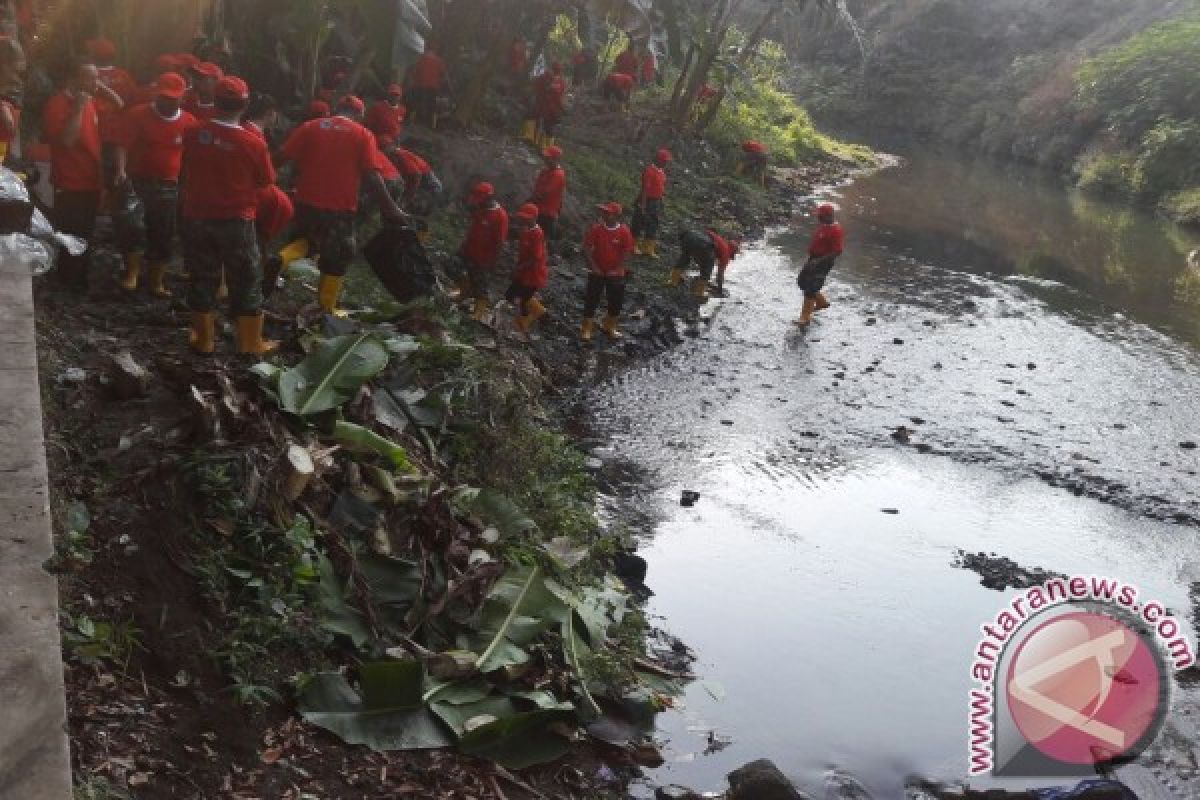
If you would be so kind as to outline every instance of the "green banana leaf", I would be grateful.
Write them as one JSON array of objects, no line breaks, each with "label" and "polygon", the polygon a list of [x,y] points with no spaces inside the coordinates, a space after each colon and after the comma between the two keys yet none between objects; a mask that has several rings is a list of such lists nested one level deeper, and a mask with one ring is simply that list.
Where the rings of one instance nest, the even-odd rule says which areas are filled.
[{"label": "green banana leaf", "polygon": [[509,698],[497,695],[489,695],[473,702],[458,704],[435,702],[430,705],[430,710],[460,738],[470,731],[483,725],[512,717],[519,712]]},{"label": "green banana leaf", "polygon": [[318,342],[312,353],[296,366],[285,370],[277,375],[277,394],[281,408],[287,412],[304,416],[331,410],[340,406],[352,399],[366,382],[375,377],[386,368],[389,358],[388,350],[384,343],[371,334],[359,334],[332,338]]},{"label": "green banana leaf", "polygon": [[321,610],[320,626],[331,633],[344,635],[351,639],[356,648],[362,648],[371,640],[372,634],[363,616],[347,602],[345,590],[330,560],[322,554],[319,558],[319,598]]},{"label": "green banana leaf", "polygon": [[567,711],[553,710],[538,710],[512,715],[474,728],[463,735],[459,741],[459,748],[465,753],[490,760],[510,769],[522,769],[554,761],[569,753],[569,741],[550,730],[549,726],[557,722],[574,723],[574,715]]},{"label": "green banana leaf", "polygon": [[469,488],[458,491],[453,498],[453,502],[460,511],[476,516],[482,521],[495,527],[506,537],[515,538],[538,529],[537,524],[509,498],[501,493],[486,489]]},{"label": "green banana leaf", "polygon": [[364,745],[376,751],[435,749],[451,746],[454,741],[431,712],[420,705],[423,671],[418,661],[389,661],[364,665],[361,671],[361,695],[352,688],[343,675],[336,672],[318,673],[306,684],[300,695],[299,711],[303,719],[336,735],[347,743]]},{"label": "green banana leaf", "polygon": [[566,612],[566,606],[547,588],[541,567],[510,570],[494,586],[485,603],[478,640],[485,643],[476,666],[483,673],[528,662],[529,656],[524,649],[551,621],[560,621]]},{"label": "green banana leaf", "polygon": [[385,458],[395,471],[410,473],[414,471],[406,450],[399,445],[377,434],[362,426],[342,421],[336,421],[332,435],[333,440],[352,452],[376,454]]}]

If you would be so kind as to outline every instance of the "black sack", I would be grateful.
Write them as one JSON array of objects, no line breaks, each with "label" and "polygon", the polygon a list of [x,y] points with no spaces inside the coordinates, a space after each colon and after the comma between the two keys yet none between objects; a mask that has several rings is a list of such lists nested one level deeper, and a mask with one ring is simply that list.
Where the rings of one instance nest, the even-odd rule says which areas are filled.
[{"label": "black sack", "polygon": [[433,265],[412,227],[386,226],[368,242],[363,251],[366,260],[380,282],[397,301],[404,303],[430,296],[435,292],[437,284]]}]

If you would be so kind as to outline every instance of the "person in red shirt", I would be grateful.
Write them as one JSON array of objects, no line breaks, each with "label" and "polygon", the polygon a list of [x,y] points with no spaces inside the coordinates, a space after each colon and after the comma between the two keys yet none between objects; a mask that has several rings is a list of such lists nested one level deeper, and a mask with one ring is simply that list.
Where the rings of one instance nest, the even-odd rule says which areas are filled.
[{"label": "person in red shirt", "polygon": [[171,297],[164,280],[167,266],[171,259],[177,225],[179,180],[182,163],[184,137],[198,122],[192,115],[182,110],[181,103],[186,90],[185,80],[173,71],[161,75],[156,83],[156,96],[153,102],[136,106],[129,110],[122,125],[114,156],[114,184],[120,192],[134,191],[141,200],[144,211],[144,235],[129,243],[130,249],[125,254],[125,274],[121,286],[129,292],[137,289],[144,259],[148,269],[151,292],[160,297]]},{"label": "person in red shirt", "polygon": [[[51,97],[43,107],[42,132],[51,149],[51,181],[55,189],[53,216],[57,230],[89,240],[93,237],[103,184],[101,160],[102,154],[98,114],[94,96],[101,96],[119,106],[121,101],[111,90],[99,83],[97,68],[90,60],[75,61],[64,90]],[[65,287],[78,292],[87,292],[90,249],[80,257],[63,253],[59,261],[59,277]]]},{"label": "person in red shirt", "polygon": [[707,298],[709,284],[715,267],[717,271],[717,290],[723,292],[724,277],[727,266],[740,251],[741,242],[737,239],[726,239],[713,229],[709,228],[703,231],[686,230],[680,234],[680,256],[672,269],[667,282],[667,286],[677,286],[683,282],[685,272],[692,263],[696,264],[700,274],[692,283],[692,294],[698,299],[703,300]]},{"label": "person in red shirt", "polygon": [[565,102],[567,87],[562,65],[556,62],[534,81],[534,97],[535,143],[540,147],[555,145],[554,132],[565,112]]},{"label": "person in red shirt", "polygon": [[393,150],[391,157],[397,168],[404,183],[403,201],[407,210],[419,216],[426,216],[432,212],[438,196],[443,192],[442,184],[426,160],[414,152],[402,147],[398,147]]},{"label": "person in red shirt", "polygon": [[491,183],[482,182],[475,185],[468,195],[467,203],[471,211],[470,225],[458,252],[465,271],[465,278],[460,283],[460,294],[474,299],[473,318],[477,321],[484,321],[491,306],[488,290],[488,278],[495,268],[508,237],[509,221],[508,214],[495,197],[495,190]]},{"label": "person in red shirt", "polygon": [[192,81],[192,86],[185,98],[184,109],[201,121],[211,119],[215,113],[214,94],[216,85],[223,78],[223,73],[220,67],[210,62],[198,62],[188,68]]},{"label": "person in red shirt", "polygon": [[829,274],[844,249],[844,232],[841,225],[835,221],[835,207],[830,204],[823,204],[817,208],[818,225],[813,234],[808,250],[808,260],[798,275],[797,283],[804,293],[804,302],[801,316],[795,323],[803,327],[810,324],[814,312],[823,310],[831,305],[822,290]]},{"label": "person in red shirt", "polygon": [[305,111],[305,121],[329,117],[332,113],[332,109],[328,103],[322,100],[315,99],[310,102]]},{"label": "person in red shirt", "polygon": [[658,259],[657,241],[667,184],[666,166],[673,160],[672,152],[664,148],[658,150],[653,161],[644,168],[641,178],[640,190],[636,200],[632,224],[632,230],[637,241],[636,253]]},{"label": "person in red shirt", "polygon": [[249,90],[245,82],[234,76],[225,76],[214,86],[214,116],[188,131],[183,142],[183,247],[189,278],[188,304],[193,316],[189,345],[197,353],[212,354],[215,349],[215,309],[223,272],[229,281],[231,308],[236,316],[238,353],[261,354],[277,349],[277,343],[263,340],[262,272],[254,225],[260,191],[275,182],[275,173],[265,139],[241,126],[240,121],[249,101]]},{"label": "person in red shirt", "polygon": [[597,206],[602,218],[588,230],[583,241],[583,249],[589,270],[585,293],[581,339],[586,342],[594,338],[594,316],[603,296],[607,304],[607,314],[602,329],[613,341],[623,337],[618,328],[619,317],[624,303],[625,285],[628,272],[625,262],[635,251],[634,238],[629,228],[619,221],[623,210],[617,202]]},{"label": "person in red shirt", "polygon": [[657,60],[652,50],[648,46],[642,55],[640,65],[640,82],[643,87],[649,86],[657,81],[658,77],[658,71]]},{"label": "person in red shirt", "polygon": [[537,295],[548,283],[548,264],[545,233],[538,223],[539,207],[531,203],[525,203],[515,215],[516,228],[519,232],[517,260],[511,283],[505,295],[506,299],[515,305],[518,311],[516,326],[523,333],[528,334],[534,323],[547,312]]},{"label": "person in red shirt", "polygon": [[628,75],[636,81],[637,76],[639,72],[640,60],[633,41],[618,55],[614,63],[613,72]]},{"label": "person in red shirt", "polygon": [[558,221],[561,214],[567,183],[567,174],[561,163],[563,152],[559,146],[551,145],[542,152],[544,166],[535,179],[531,201],[539,209],[537,222],[539,227],[544,231],[547,241],[556,240],[558,232]]},{"label": "person in red shirt", "polygon": [[450,90],[447,66],[432,44],[426,43],[423,53],[410,68],[407,75],[407,93],[410,103],[413,122],[420,121],[432,128],[436,128],[437,117],[436,110],[437,99],[440,94]]},{"label": "person in red shirt", "polygon": [[321,274],[318,291],[318,303],[326,313],[335,314],[348,267],[355,254],[355,217],[358,210],[360,187],[365,187],[387,220],[398,222],[405,218],[388,191],[380,171],[382,157],[373,134],[361,124],[365,110],[363,100],[349,94],[339,101],[334,116],[306,121],[292,133],[280,151],[281,160],[295,163],[296,222],[299,234],[320,253],[318,263]]},{"label": "person in red shirt", "polygon": [[[255,229],[260,251],[264,257],[262,286],[264,298],[269,297],[277,287],[283,268],[283,256],[271,247],[290,225],[294,217],[294,205],[290,196],[274,183],[258,191],[255,221]],[[278,120],[277,103],[271,95],[253,93],[242,121],[242,127],[263,139],[270,150],[271,144],[271,134]],[[307,247],[304,253],[300,257],[307,254]]]},{"label": "person in red shirt", "polygon": [[402,134],[404,122],[407,116],[407,109],[403,103],[403,87],[398,84],[393,84],[388,87],[386,96],[373,104],[366,118],[365,126],[376,135],[380,148],[387,152],[399,143]]},{"label": "person in red shirt", "polygon": [[579,87],[594,82],[598,73],[598,62],[595,50],[589,46],[578,51],[572,59],[572,82],[574,86]]},{"label": "person in red shirt", "polygon": [[631,101],[635,80],[631,75],[619,72],[613,72],[606,79],[602,87],[602,97],[607,101],[615,105],[618,109],[626,112],[630,110]]},{"label": "person in red shirt", "polygon": [[768,148],[759,141],[751,139],[742,143],[742,156],[737,165],[737,173],[747,175],[766,188],[768,160]]},{"label": "person in red shirt", "polygon": [[139,87],[137,82],[127,70],[115,65],[117,50],[113,42],[105,38],[89,39],[84,47],[97,66],[99,81],[119,97],[121,101],[119,105],[101,97],[97,99],[101,139],[106,151],[106,162],[109,164],[121,137],[120,126],[122,119],[122,110],[132,104],[137,98]]}]

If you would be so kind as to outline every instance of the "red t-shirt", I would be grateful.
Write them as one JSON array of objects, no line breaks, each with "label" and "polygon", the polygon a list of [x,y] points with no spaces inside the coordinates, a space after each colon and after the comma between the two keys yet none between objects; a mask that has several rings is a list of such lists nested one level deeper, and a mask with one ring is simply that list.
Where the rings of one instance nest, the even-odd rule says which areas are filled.
[{"label": "red t-shirt", "polygon": [[767,148],[761,143],[755,140],[748,140],[741,146],[744,152],[752,154],[767,154]]},{"label": "red t-shirt", "polygon": [[365,126],[377,136],[381,146],[390,146],[402,134],[403,124],[408,114],[405,105],[393,106],[385,100],[378,100],[370,109],[365,121]]},{"label": "red t-shirt", "polygon": [[810,244],[808,252],[809,256],[816,258],[832,255],[840,255],[844,248],[844,233],[842,227],[838,222],[830,224],[820,224],[814,232]]},{"label": "red t-shirt", "polygon": [[436,53],[423,53],[409,70],[409,79],[412,87],[420,89],[441,89],[444,83],[446,72],[445,62]]},{"label": "red t-shirt", "polygon": [[43,135],[51,145],[52,184],[63,191],[100,191],[102,187],[101,164],[101,144],[98,115],[95,103],[90,98],[84,106],[78,137],[74,145],[68,147],[62,143],[62,137],[75,110],[75,98],[66,92],[60,92],[49,99],[43,110]]},{"label": "red t-shirt", "polygon": [[627,273],[624,262],[635,251],[635,242],[629,227],[620,223],[614,228],[609,228],[603,223],[595,223],[584,237],[584,250],[591,254],[592,272],[605,277],[624,277]]},{"label": "red t-shirt", "polygon": [[473,265],[484,268],[492,268],[498,259],[502,248],[508,237],[509,218],[505,208],[498,206],[478,210],[473,213],[470,226],[460,252],[463,257]]},{"label": "red t-shirt", "polygon": [[548,217],[557,218],[561,213],[567,182],[565,170],[560,166],[541,170],[536,179],[533,192],[533,202],[539,207],[539,213]]},{"label": "red t-shirt", "polygon": [[184,138],[188,131],[198,126],[199,122],[186,111],[179,111],[174,119],[164,119],[152,105],[144,104],[132,108],[126,113],[119,142],[128,152],[127,171],[131,178],[177,181],[181,170]]},{"label": "red t-shirt", "polygon": [[[126,108],[139,96],[139,86],[131,74],[120,67],[109,66],[98,68],[99,81],[118,94]],[[99,98],[97,102],[101,140],[105,143],[119,143],[123,137],[122,124],[124,120],[122,111],[105,99]]]},{"label": "red t-shirt", "polygon": [[722,269],[726,268],[732,259],[733,255],[732,248],[728,241],[714,231],[710,230],[707,233],[713,243],[717,264]]},{"label": "red t-shirt", "polygon": [[274,183],[276,176],[265,141],[258,135],[241,127],[209,120],[188,131],[184,139],[183,168],[183,214],[184,218],[220,220],[236,219],[255,220],[260,191]]},{"label": "red t-shirt", "polygon": [[345,117],[334,116],[311,120],[303,124],[292,133],[281,150],[283,157],[296,163],[299,174],[296,181],[296,196],[298,202],[317,209],[339,212],[354,212],[358,209],[360,185],[365,174],[379,170],[379,151],[373,134],[363,126]]},{"label": "red t-shirt", "polygon": [[377,148],[375,158],[375,164],[383,180],[388,181],[393,181],[401,178],[401,173],[391,159],[385,154]]},{"label": "red t-shirt", "polygon": [[641,69],[641,77],[644,83],[648,83],[653,82],[657,74],[657,63],[655,58],[652,54],[648,53],[642,58]]},{"label": "red t-shirt", "polygon": [[542,117],[549,117],[554,118],[562,115],[565,108],[566,83],[562,76],[546,72],[545,78],[536,86],[536,96],[537,114]]},{"label": "red t-shirt", "polygon": [[667,184],[667,175],[663,169],[654,164],[648,164],[642,174],[642,195],[645,200],[661,200],[665,195]]},{"label": "red t-shirt", "polygon": [[614,65],[614,72],[628,75],[632,78],[638,74],[639,64],[638,56],[631,50],[627,49],[617,56]]},{"label": "red t-shirt", "polygon": [[288,194],[273,184],[262,188],[258,192],[256,208],[256,227],[259,237],[265,241],[269,242],[281,235],[290,223],[294,216],[294,206]]},{"label": "red t-shirt", "polygon": [[548,281],[548,270],[545,234],[542,228],[536,225],[521,232],[518,244],[517,266],[513,276],[514,281],[524,286],[539,289],[544,288]]},{"label": "red t-shirt", "polygon": [[606,80],[606,86],[621,93],[629,93],[632,89],[635,82],[633,76],[625,73],[615,72],[608,76]]}]

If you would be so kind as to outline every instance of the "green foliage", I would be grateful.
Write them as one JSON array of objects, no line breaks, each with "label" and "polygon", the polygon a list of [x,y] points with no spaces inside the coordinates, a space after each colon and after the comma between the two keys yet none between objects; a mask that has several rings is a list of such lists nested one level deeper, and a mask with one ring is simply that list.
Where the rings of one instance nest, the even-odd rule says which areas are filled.
[{"label": "green foliage", "polygon": [[765,42],[758,57],[752,60],[746,72],[731,81],[728,95],[707,134],[708,138],[724,152],[739,153],[742,142],[752,138],[762,142],[769,148],[775,163],[791,165],[803,160],[830,154],[854,158],[868,155],[869,151],[840,143],[820,133],[805,110],[783,81],[787,73],[786,57],[781,47],[773,42]]},{"label": "green foliage", "polygon": [[75,784],[73,788],[73,800],[129,800],[129,794],[109,783],[105,778],[93,776],[87,776]]},{"label": "green foliage", "polygon": [[112,664],[123,670],[127,665],[135,649],[143,649],[141,643],[141,631],[131,621],[113,622],[93,619],[85,615],[67,616],[67,621],[63,633],[64,646],[73,657],[90,666]]},{"label": "green foliage", "polygon": [[1160,202],[1160,209],[1168,216],[1179,223],[1193,227],[1200,228],[1200,187],[1170,193]]},{"label": "green foliage", "polygon": [[1136,141],[1166,118],[1195,121],[1200,114],[1200,14],[1194,14],[1155,26],[1131,38],[1122,45],[1084,62],[1078,73],[1080,99],[1087,105],[1099,111],[1113,128],[1128,141]]},{"label": "green foliage", "polygon": [[1132,193],[1136,168],[1134,155],[1125,151],[1096,154],[1083,161],[1078,170],[1078,184],[1081,188],[1099,193],[1123,196]]},{"label": "green foliage", "polygon": [[571,148],[566,157],[566,165],[571,174],[572,190],[580,196],[595,198],[599,200],[613,199],[623,203],[629,202],[637,193],[636,172],[630,168],[626,160],[619,158],[606,158],[603,153],[579,148]]},{"label": "green foliage", "polygon": [[1138,155],[1133,186],[1139,195],[1154,197],[1200,183],[1200,118],[1195,122],[1180,122],[1170,118],[1163,118],[1144,135]]}]

